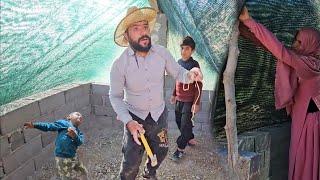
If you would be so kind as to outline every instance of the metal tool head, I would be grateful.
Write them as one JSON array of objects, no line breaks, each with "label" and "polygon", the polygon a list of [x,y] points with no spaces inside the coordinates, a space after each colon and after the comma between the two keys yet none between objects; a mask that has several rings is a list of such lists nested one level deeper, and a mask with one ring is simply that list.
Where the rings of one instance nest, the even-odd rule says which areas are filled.
[{"label": "metal tool head", "polygon": [[151,163],[152,168],[153,167],[157,165],[157,158],[155,153],[151,158],[150,156]]}]

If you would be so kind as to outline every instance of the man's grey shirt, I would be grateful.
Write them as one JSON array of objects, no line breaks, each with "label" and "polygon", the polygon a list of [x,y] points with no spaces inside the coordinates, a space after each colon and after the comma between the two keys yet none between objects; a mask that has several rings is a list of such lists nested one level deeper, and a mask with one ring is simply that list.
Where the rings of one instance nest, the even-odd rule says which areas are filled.
[{"label": "man's grey shirt", "polygon": [[129,47],[121,54],[119,58],[114,61],[110,73],[110,88],[109,95],[112,106],[118,117],[126,125],[132,118],[129,111],[144,120],[150,112],[152,117],[156,121],[158,120],[164,109],[165,105],[163,89],[164,89],[164,79],[165,71],[175,79],[183,83],[191,83],[187,75],[188,71],[179,65],[174,59],[170,53],[165,47],[158,45],[152,45],[146,57],[142,57],[135,55],[134,51]]}]

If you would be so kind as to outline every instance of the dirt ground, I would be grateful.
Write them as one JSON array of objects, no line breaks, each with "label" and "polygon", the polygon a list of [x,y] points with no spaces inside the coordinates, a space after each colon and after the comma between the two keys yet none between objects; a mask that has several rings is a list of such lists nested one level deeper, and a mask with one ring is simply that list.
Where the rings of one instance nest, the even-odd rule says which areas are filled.
[{"label": "dirt ground", "polygon": [[[171,160],[169,158],[176,149],[175,139],[179,136],[179,132],[175,130],[169,130],[169,138],[170,146],[168,155],[161,165],[157,173],[158,179],[171,180],[218,180],[222,179],[225,180],[229,179],[226,167],[221,164],[225,164],[216,153],[214,142],[208,137],[195,136],[199,144],[193,147],[187,147],[185,156],[178,163]],[[78,155],[88,170],[89,174],[89,179],[98,180],[107,180],[118,179],[117,175],[119,170],[122,156],[121,151],[122,132],[123,133],[122,124],[115,127],[106,129],[106,127],[98,126],[85,134],[86,139],[84,144],[79,148]],[[55,170],[53,162],[51,162],[44,165],[42,171],[37,172],[36,178],[42,180],[55,179]],[[142,165],[140,168],[140,172],[137,178],[139,180],[144,179],[141,177]]]}]

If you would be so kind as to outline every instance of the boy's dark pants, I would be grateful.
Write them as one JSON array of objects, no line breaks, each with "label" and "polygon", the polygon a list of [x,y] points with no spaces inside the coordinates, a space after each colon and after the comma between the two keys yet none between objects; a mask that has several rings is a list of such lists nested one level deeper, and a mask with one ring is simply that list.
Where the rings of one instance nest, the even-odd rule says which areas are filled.
[{"label": "boy's dark pants", "polygon": [[191,110],[193,102],[186,102],[176,101],[175,107],[175,111],[176,121],[178,127],[181,133],[181,135],[177,138],[177,142],[176,140],[179,149],[185,149],[189,140],[194,138],[194,135],[192,131],[193,126],[191,120],[192,114]]},{"label": "boy's dark pants", "polygon": [[[145,168],[145,173],[152,176],[156,175],[156,171],[167,154],[168,150],[168,142],[167,131],[168,127],[167,120],[167,109],[165,108],[158,121],[156,122],[152,119],[150,112],[145,120],[140,119],[135,115],[131,113],[130,114],[134,120],[143,125],[143,127],[145,130],[145,136],[152,151],[156,155],[158,164],[154,167],[151,166],[151,162],[149,156]],[[139,145],[134,142],[133,137],[126,127],[124,129],[123,144],[122,149],[123,157],[120,172],[120,176],[121,180],[134,180],[139,172],[139,167],[141,163],[143,155],[145,150],[143,144]]]}]

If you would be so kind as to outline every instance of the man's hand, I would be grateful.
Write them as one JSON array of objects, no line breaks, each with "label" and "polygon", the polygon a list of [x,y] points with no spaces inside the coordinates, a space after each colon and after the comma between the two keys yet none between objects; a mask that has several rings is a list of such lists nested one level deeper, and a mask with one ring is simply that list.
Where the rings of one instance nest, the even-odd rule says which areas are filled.
[{"label": "man's hand", "polygon": [[249,14],[248,10],[246,6],[244,6],[240,15],[239,18],[240,21],[243,22],[246,20],[251,19],[250,15]]},{"label": "man's hand", "polygon": [[136,121],[134,120],[129,121],[126,125],[126,126],[131,134],[132,134],[134,141],[139,145],[141,145],[141,143],[138,138],[139,136],[138,137],[139,133],[145,134],[143,133],[145,133],[145,129],[144,131],[142,124],[140,124]]},{"label": "man's hand", "polygon": [[202,73],[200,69],[196,67],[192,68],[188,73],[188,76],[190,80],[195,81],[202,81],[203,77]]},{"label": "man's hand", "polygon": [[200,110],[200,105],[194,104],[193,103],[191,110],[191,112],[198,113]]},{"label": "man's hand", "polygon": [[26,122],[25,121],[24,126],[26,129],[33,128],[34,128],[34,126],[32,122]]},{"label": "man's hand", "polygon": [[68,131],[67,134],[69,136],[73,139],[77,136],[77,133],[75,128],[74,127],[70,127],[66,130]]},{"label": "man's hand", "polygon": [[176,96],[171,96],[170,101],[171,104],[175,104],[176,102]]}]

